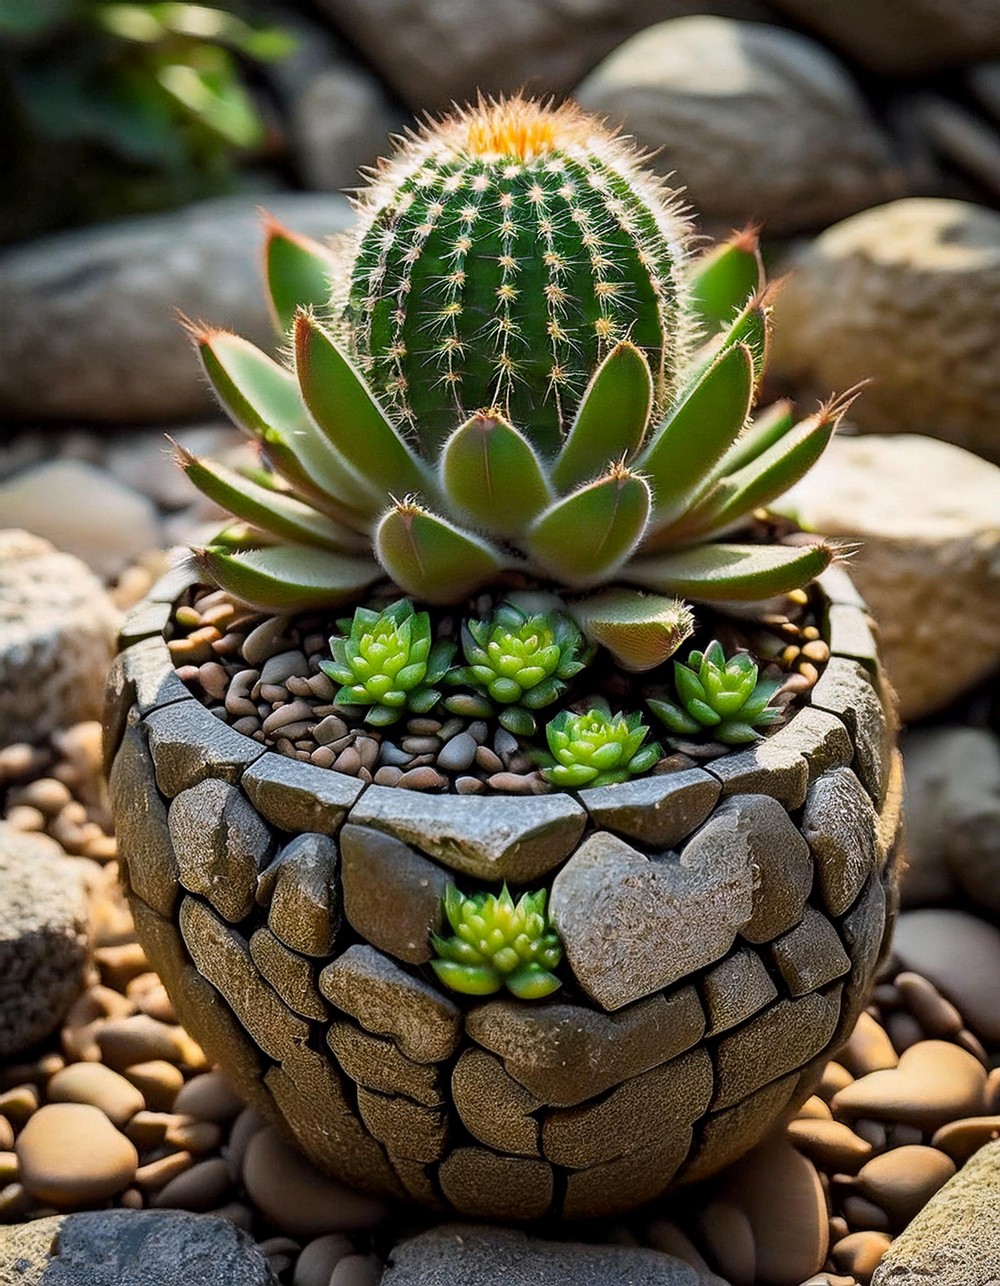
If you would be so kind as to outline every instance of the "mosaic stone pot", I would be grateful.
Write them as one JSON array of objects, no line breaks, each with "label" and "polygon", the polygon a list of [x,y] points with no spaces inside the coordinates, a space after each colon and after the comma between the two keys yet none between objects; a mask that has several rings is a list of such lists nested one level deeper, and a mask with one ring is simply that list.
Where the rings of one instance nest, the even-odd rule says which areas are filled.
[{"label": "mosaic stone pot", "polygon": [[[164,638],[186,574],[172,572],[127,621],[109,689],[106,745],[123,872],[139,936],[185,1023],[251,1104],[283,1127],[321,1170],[366,1189],[470,1217],[527,1220],[554,1214],[571,1219],[618,1213],[711,1173],[740,1155],[813,1090],[824,1062],[847,1037],[863,1005],[894,914],[900,768],[870,622],[847,576],[836,568],[820,579],[830,660],[804,705],[766,741],[696,768],[597,789],[526,797],[433,795],[378,786],[284,757],[233,731],[193,698],[173,670]],[[440,894],[450,881],[551,888],[551,915],[565,945],[564,988],[543,1002],[458,997],[441,989],[429,967],[428,933],[441,929]]]}]

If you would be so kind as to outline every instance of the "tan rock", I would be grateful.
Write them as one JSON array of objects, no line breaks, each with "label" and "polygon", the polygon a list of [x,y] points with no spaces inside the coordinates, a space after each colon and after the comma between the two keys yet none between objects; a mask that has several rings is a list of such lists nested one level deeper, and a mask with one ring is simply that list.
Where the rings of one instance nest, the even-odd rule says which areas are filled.
[{"label": "tan rock", "polygon": [[956,1045],[941,1041],[922,1041],[904,1051],[897,1068],[872,1072],[839,1091],[830,1103],[835,1116],[866,1118],[911,1124],[928,1131],[959,1117],[976,1114],[982,1110],[986,1072],[977,1060]]},{"label": "tan rock", "polygon": [[116,1130],[103,1111],[94,1106],[76,1103],[57,1103],[44,1106],[34,1113],[19,1135],[16,1144],[22,1184],[37,1201],[62,1209],[101,1201],[125,1189],[134,1179],[138,1163],[138,1155],[132,1143]]},{"label": "tan rock", "polygon": [[[837,437],[809,476],[778,501],[777,507],[808,529],[862,545],[851,564],[853,577],[879,625],[886,668],[899,697],[900,716],[909,722],[941,708],[993,670],[1000,661],[1000,469],[956,447],[924,437],[901,434],[895,437]],[[825,387],[843,387],[849,378],[833,372],[823,376]],[[996,406],[989,414],[1000,419],[1000,381]],[[992,355],[981,363],[999,368]],[[864,373],[877,373],[869,361]],[[1000,311],[995,334],[1000,338]],[[1000,268],[996,292],[1000,300]],[[868,389],[856,406],[867,401]],[[784,329],[796,328],[792,318]]]},{"label": "tan rock", "polygon": [[55,1103],[67,1102],[88,1104],[100,1109],[116,1127],[124,1127],[133,1116],[147,1106],[142,1093],[123,1076],[101,1063],[81,1062],[65,1067],[49,1080],[46,1092],[48,1099]]},{"label": "tan rock", "polygon": [[1000,1005],[997,1000],[997,980],[1000,975],[1000,929],[966,912],[940,909],[922,909],[904,912],[897,924],[894,948],[903,966],[927,977],[961,1012],[966,1022],[982,1040],[991,1045],[1000,1042]]},{"label": "tan rock", "polygon": [[867,1162],[857,1175],[858,1189],[888,1214],[893,1225],[900,1228],[910,1222],[934,1195],[955,1173],[955,1163],[938,1148],[919,1145],[909,1145],[891,1149]]},{"label": "tan rock", "polygon": [[[995,357],[1000,327],[1000,212],[957,201],[913,198],[865,211],[827,230],[789,265],[794,271],[777,301],[772,371],[778,379],[822,396],[870,378],[874,381],[852,409],[852,420],[868,432],[927,433],[1000,461],[1000,366]],[[936,473],[925,474],[925,492],[940,492],[941,480]],[[887,487],[882,498],[892,500],[896,489]]]},{"label": "tan rock", "polygon": [[857,1135],[843,1122],[817,1118],[800,1119],[790,1122],[787,1129],[789,1140],[816,1165],[847,1174],[854,1173],[871,1154],[872,1146]]},{"label": "tan rock", "polygon": [[889,1235],[880,1231],[865,1230],[849,1234],[837,1242],[831,1249],[831,1258],[835,1266],[866,1286],[872,1279],[872,1275],[891,1243]]}]

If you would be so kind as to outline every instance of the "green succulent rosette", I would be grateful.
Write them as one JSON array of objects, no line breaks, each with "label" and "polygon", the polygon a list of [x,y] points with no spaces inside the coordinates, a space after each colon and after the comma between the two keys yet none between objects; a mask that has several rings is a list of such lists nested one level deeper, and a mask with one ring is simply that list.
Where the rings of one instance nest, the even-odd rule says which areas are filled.
[{"label": "green succulent rosette", "polygon": [[474,695],[462,694],[447,698],[444,705],[451,711],[477,717],[491,717],[499,707],[499,723],[516,736],[531,736],[537,727],[534,711],[552,704],[566,689],[566,681],[581,672],[594,653],[574,621],[556,610],[528,615],[512,603],[503,602],[488,619],[464,621],[461,633],[463,654],[467,663],[450,671],[447,682],[473,689]]},{"label": "green succulent rosette", "polygon": [[352,618],[338,621],[344,636],[329,639],[333,660],[319,662],[322,671],[341,686],[334,696],[340,705],[368,705],[365,721],[374,726],[390,725],[406,713],[427,714],[441,698],[441,691],[434,686],[447,674],[456,646],[449,642],[433,642],[429,617],[426,612],[416,612],[411,601],[404,598],[379,611],[359,607]]},{"label": "green succulent rosette", "polygon": [[773,725],[782,718],[783,711],[770,703],[781,685],[779,680],[759,679],[757,665],[748,654],[738,653],[727,659],[720,642],[713,640],[704,651],[692,650],[685,663],[674,661],[674,680],[678,701],[651,698],[647,704],[672,733],[688,737],[708,732],[713,739],[727,745],[747,744],[762,739],[760,729]]},{"label": "green succulent rosette", "polygon": [[623,782],[652,768],[662,755],[662,747],[657,743],[644,744],[649,731],[640,713],[612,715],[607,703],[595,701],[585,714],[562,711],[547,725],[546,733],[550,754],[543,757],[543,776],[553,785],[566,789],[603,786]]},{"label": "green succulent rosette", "polygon": [[482,892],[466,896],[454,885],[449,886],[444,899],[444,911],[454,934],[448,938],[432,935],[431,940],[437,957],[430,962],[440,981],[451,990],[470,995],[490,995],[504,988],[522,1000],[540,999],[556,991],[562,984],[554,972],[563,957],[559,938],[549,924],[546,911],[547,889],[524,893],[515,904],[505,883],[500,895]]}]

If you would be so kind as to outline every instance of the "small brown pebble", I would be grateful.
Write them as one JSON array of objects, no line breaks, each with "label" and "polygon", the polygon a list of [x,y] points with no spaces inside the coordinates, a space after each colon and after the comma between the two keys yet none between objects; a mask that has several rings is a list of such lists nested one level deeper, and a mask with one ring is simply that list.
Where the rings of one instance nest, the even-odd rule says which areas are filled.
[{"label": "small brown pebble", "polygon": [[853,1121],[853,1128],[856,1134],[870,1144],[874,1152],[880,1152],[885,1149],[887,1142],[887,1127],[881,1122],[864,1118]]},{"label": "small brown pebble", "polygon": [[0,1223],[13,1222],[20,1219],[31,1207],[31,1196],[21,1183],[15,1182],[0,1188]]},{"label": "small brown pebble", "polygon": [[855,1077],[864,1076],[872,1072],[896,1067],[899,1059],[887,1032],[867,1013],[862,1012],[849,1039],[838,1055],[839,1062]]},{"label": "small brown pebble", "polygon": [[756,1256],[753,1230],[745,1213],[730,1202],[711,1201],[698,1211],[697,1224],[706,1253],[714,1268],[733,1286],[754,1286]]},{"label": "small brown pebble", "polygon": [[486,789],[486,784],[481,779],[470,776],[463,776],[456,779],[455,784],[455,789],[457,793],[465,795],[476,795],[485,793]]},{"label": "small brown pebble", "polygon": [[290,694],[285,686],[271,683],[261,683],[256,693],[260,700],[276,708],[284,707],[289,701]]},{"label": "small brown pebble", "polygon": [[945,1153],[958,1166],[963,1165],[980,1147],[1000,1137],[1000,1114],[991,1116],[971,1117],[951,1122],[939,1128],[932,1137],[932,1146]]},{"label": "small brown pebble", "polygon": [[43,813],[37,808],[22,804],[13,806],[6,812],[4,820],[12,829],[24,833],[44,832],[46,824],[46,819]]},{"label": "small brown pebble", "polygon": [[159,1192],[171,1182],[185,1173],[194,1163],[194,1158],[190,1153],[181,1151],[168,1154],[137,1169],[134,1182],[145,1192]]},{"label": "small brown pebble", "polygon": [[125,1076],[142,1094],[149,1110],[171,1112],[177,1094],[184,1083],[184,1078],[179,1068],[173,1063],[160,1059],[133,1064],[126,1069]]},{"label": "small brown pebble", "polygon": [[225,699],[229,684],[229,674],[222,664],[215,660],[205,662],[199,667],[198,678],[203,689],[210,697],[221,701]]},{"label": "small brown pebble", "polygon": [[866,1198],[855,1193],[851,1193],[842,1200],[843,1215],[852,1231],[865,1230],[889,1231],[890,1221],[888,1214],[876,1204]]},{"label": "small brown pebble", "polygon": [[330,1277],[340,1260],[354,1253],[354,1248],[351,1242],[345,1235],[336,1233],[312,1239],[303,1247],[295,1266],[292,1286],[329,1286]]},{"label": "small brown pebble", "polygon": [[178,625],[185,629],[192,629],[197,628],[201,623],[201,614],[198,609],[190,605],[182,604],[175,609],[174,618]]},{"label": "small brown pebble", "polygon": [[232,1174],[236,1177],[241,1172],[245,1153],[250,1141],[256,1133],[267,1125],[267,1121],[254,1109],[247,1107],[240,1112],[232,1126],[227,1144],[224,1150]]},{"label": "small brown pebble", "polygon": [[828,1106],[824,1100],[817,1095],[813,1095],[802,1104],[797,1113],[797,1119],[809,1119],[832,1120],[832,1115]]},{"label": "small brown pebble", "polygon": [[313,735],[319,744],[325,746],[334,742],[347,735],[348,728],[344,720],[335,715],[328,715],[315,725],[313,729]]},{"label": "small brown pebble", "polygon": [[126,1136],[144,1153],[158,1147],[164,1140],[167,1130],[175,1123],[185,1123],[189,1118],[169,1113],[145,1111],[136,1112],[125,1128]]},{"label": "small brown pebble", "polygon": [[822,640],[814,638],[804,643],[800,653],[808,660],[820,664],[824,664],[829,660],[830,654],[829,646]]},{"label": "small brown pebble", "polygon": [[222,1136],[222,1129],[218,1124],[207,1121],[191,1121],[168,1128],[165,1137],[166,1144],[201,1157],[218,1149]]},{"label": "small brown pebble", "polygon": [[103,1064],[86,1062],[74,1064],[66,1067],[51,1078],[46,1091],[48,1099],[55,1103],[77,1103],[88,1104],[101,1110],[116,1127],[121,1129],[139,1112],[145,1110],[146,1104],[142,1091],[124,1077]]},{"label": "small brown pebble", "polygon": [[905,971],[897,975],[895,983],[903,1002],[920,1025],[927,1037],[933,1038],[954,1036],[963,1029],[963,1019],[958,1010],[927,979],[916,973]]},{"label": "small brown pebble", "polygon": [[935,1147],[912,1145],[892,1149],[868,1161],[857,1175],[858,1190],[888,1213],[892,1226],[899,1230],[905,1226],[955,1173],[955,1163]]},{"label": "small brown pebble", "polygon": [[794,1145],[820,1167],[850,1174],[854,1173],[872,1155],[871,1145],[857,1135],[844,1123],[830,1119],[811,1119],[799,1117],[787,1126],[788,1137]]},{"label": "small brown pebble", "polygon": [[16,1129],[21,1128],[39,1106],[39,1090],[34,1084],[26,1083],[13,1087],[0,1095],[0,1116],[4,1116]]},{"label": "small brown pebble", "polygon": [[328,746],[319,746],[309,754],[310,760],[313,764],[322,768],[333,768],[336,758],[336,754]]},{"label": "small brown pebble", "polygon": [[800,1286],[857,1286],[856,1279],[852,1276],[846,1276],[824,1272],[814,1276],[803,1282]]},{"label": "small brown pebble", "polygon": [[194,664],[186,663],[175,665],[175,671],[178,678],[185,684],[190,686],[198,682],[199,674],[199,666]]},{"label": "small brown pebble", "polygon": [[375,784],[385,786],[396,786],[403,774],[403,770],[393,765],[384,765],[375,772],[373,779]]},{"label": "small brown pebble", "polygon": [[231,602],[219,602],[201,611],[201,623],[205,625],[218,625],[230,620],[236,614],[236,606]]},{"label": "small brown pebble", "polygon": [[222,1204],[230,1192],[231,1179],[228,1167],[223,1158],[217,1157],[198,1162],[182,1173],[173,1178],[152,1198],[151,1205],[156,1208],[178,1208],[198,1212],[203,1212]]},{"label": "small brown pebble", "polygon": [[493,774],[504,770],[504,764],[500,756],[487,746],[480,744],[475,753],[475,764],[485,772]]},{"label": "small brown pebble", "polygon": [[436,754],[442,747],[442,742],[438,736],[404,736],[401,742],[401,747],[404,752],[413,755]]},{"label": "small brown pebble", "polygon": [[51,777],[38,779],[11,793],[11,803],[28,805],[38,810],[47,817],[53,817],[74,800],[70,791],[64,783]]},{"label": "small brown pebble", "polygon": [[349,745],[340,752],[335,762],[336,770],[352,776],[356,776],[361,766],[361,758],[360,753],[353,745]]},{"label": "small brown pebble", "polygon": [[170,1025],[177,1025],[178,1020],[176,1012],[165,988],[159,984],[142,993],[137,1001],[139,1009],[144,1013],[160,1022]]},{"label": "small brown pebble", "polygon": [[18,1136],[16,1150],[21,1169],[21,1181],[32,1197],[60,1209],[70,1209],[78,1205],[104,1200],[130,1186],[135,1178],[139,1158],[132,1143],[111,1124],[107,1116],[96,1107],[77,1103],[53,1103],[40,1108],[31,1118]]},{"label": "small brown pebble", "polygon": [[311,696],[320,702],[332,702],[336,689],[332,680],[323,671],[311,676],[306,680]]},{"label": "small brown pebble", "polygon": [[488,786],[493,790],[500,792],[518,795],[529,794],[532,789],[532,780],[530,776],[510,771],[493,773],[487,780]]},{"label": "small brown pebble", "polygon": [[0,1151],[8,1151],[14,1148],[14,1129],[10,1122],[6,1116],[0,1116]]},{"label": "small brown pebble", "polygon": [[233,730],[245,736],[252,737],[263,742],[264,736],[260,729],[260,721],[256,714],[252,716],[247,716],[236,719],[232,725]]},{"label": "small brown pebble", "polygon": [[133,980],[141,975],[149,972],[150,966],[142,947],[136,942],[114,946],[101,947],[94,952],[95,961],[101,973],[102,982],[107,986],[126,993],[129,985]]},{"label": "small brown pebble", "polygon": [[140,1210],[144,1208],[144,1199],[142,1193],[136,1188],[129,1188],[124,1191],[118,1199],[120,1205],[127,1209]]},{"label": "small brown pebble", "polygon": [[835,1267],[842,1272],[851,1274],[863,1286],[870,1286],[871,1278],[881,1259],[891,1243],[891,1238],[887,1233],[880,1231],[858,1231],[850,1234],[836,1243],[831,1249],[830,1257]]},{"label": "small brown pebble", "polygon": [[441,723],[436,719],[417,716],[407,720],[407,733],[416,737],[436,737],[441,728]]},{"label": "small brown pebble", "polygon": [[18,1159],[14,1151],[0,1151],[0,1188],[4,1187],[11,1183],[16,1182],[19,1178],[19,1168]]},{"label": "small brown pebble", "polygon": [[383,1274],[383,1264],[378,1258],[372,1255],[365,1256],[353,1254],[339,1261],[331,1276],[329,1286],[377,1286]]},{"label": "small brown pebble", "polygon": [[853,1082],[854,1078],[841,1063],[832,1060],[824,1067],[820,1083],[817,1092],[820,1097],[829,1102],[837,1092],[849,1085]]},{"label": "small brown pebble", "polygon": [[850,1230],[846,1220],[840,1215],[835,1214],[831,1215],[829,1223],[831,1243],[841,1239],[842,1237],[847,1236]]},{"label": "small brown pebble", "polygon": [[243,1109],[244,1104],[223,1074],[214,1070],[192,1078],[179,1092],[175,1101],[175,1110],[200,1120],[224,1124],[235,1119]]},{"label": "small brown pebble", "polygon": [[285,681],[284,685],[289,693],[293,696],[297,697],[310,698],[314,695],[307,679],[301,676],[296,675],[292,675]]},{"label": "small brown pebble", "polygon": [[967,1029],[963,1029],[954,1037],[955,1043],[968,1052],[979,1061],[985,1065],[989,1063],[989,1057],[983,1045],[975,1034]]},{"label": "small brown pebble", "polygon": [[271,657],[287,649],[293,641],[285,634],[288,624],[287,618],[275,616],[266,618],[246,635],[242,649],[243,657],[249,665],[258,667]]},{"label": "small brown pebble", "polygon": [[397,783],[397,788],[416,790],[434,790],[439,789],[447,785],[447,778],[429,766],[422,766],[416,768],[412,768],[403,773]]}]

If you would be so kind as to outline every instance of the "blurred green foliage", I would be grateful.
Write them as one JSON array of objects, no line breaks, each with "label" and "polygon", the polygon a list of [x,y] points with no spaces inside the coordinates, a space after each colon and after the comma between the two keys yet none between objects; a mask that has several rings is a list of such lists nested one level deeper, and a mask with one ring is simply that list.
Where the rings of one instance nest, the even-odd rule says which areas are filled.
[{"label": "blurred green foliage", "polygon": [[254,64],[281,59],[294,49],[293,37],[277,27],[250,22],[235,12],[196,3],[112,3],[105,0],[0,0],[0,109],[4,122],[2,149],[10,154],[2,168],[11,179],[0,212],[0,237],[7,239],[51,227],[161,208],[235,189],[240,163],[260,153],[266,141],[265,126],[246,82]]}]

